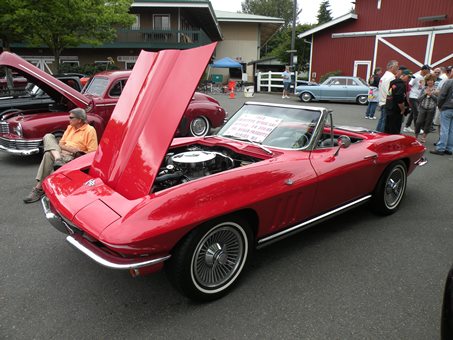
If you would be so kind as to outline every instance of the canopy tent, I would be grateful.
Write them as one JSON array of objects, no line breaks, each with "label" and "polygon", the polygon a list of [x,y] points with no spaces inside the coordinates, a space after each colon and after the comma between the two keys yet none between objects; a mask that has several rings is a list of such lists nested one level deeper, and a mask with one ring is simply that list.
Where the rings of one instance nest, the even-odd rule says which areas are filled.
[{"label": "canopy tent", "polygon": [[212,68],[240,68],[242,71],[242,65],[238,62],[228,57],[224,57],[224,58],[215,61],[209,66]]},{"label": "canopy tent", "polygon": [[207,75],[207,79],[209,79],[211,68],[238,68],[242,71],[240,72],[243,73],[243,69],[242,64],[228,57],[224,57],[224,58],[217,60],[210,64],[209,65],[208,73]]}]

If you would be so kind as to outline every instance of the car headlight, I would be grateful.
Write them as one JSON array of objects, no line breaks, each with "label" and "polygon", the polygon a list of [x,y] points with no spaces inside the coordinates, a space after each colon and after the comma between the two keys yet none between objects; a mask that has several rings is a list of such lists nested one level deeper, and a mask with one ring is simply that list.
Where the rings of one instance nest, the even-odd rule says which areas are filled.
[{"label": "car headlight", "polygon": [[19,137],[23,137],[23,132],[22,127],[20,123],[19,123],[14,127],[13,128],[13,132],[19,136]]}]

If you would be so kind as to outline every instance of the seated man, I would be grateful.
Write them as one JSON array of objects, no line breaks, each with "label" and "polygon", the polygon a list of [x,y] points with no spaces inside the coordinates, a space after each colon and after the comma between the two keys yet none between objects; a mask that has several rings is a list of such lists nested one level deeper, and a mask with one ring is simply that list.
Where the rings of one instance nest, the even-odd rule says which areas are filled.
[{"label": "seated man", "polygon": [[58,167],[74,159],[76,154],[81,152],[86,153],[91,152],[96,150],[98,145],[96,133],[95,129],[86,122],[87,118],[86,111],[80,108],[75,108],[69,112],[69,117],[70,123],[59,143],[53,134],[46,134],[43,139],[44,149],[44,154],[36,177],[37,183],[28,196],[24,200],[25,203],[32,203],[38,201],[44,194],[42,187],[42,182],[47,176],[53,172],[54,168]]}]

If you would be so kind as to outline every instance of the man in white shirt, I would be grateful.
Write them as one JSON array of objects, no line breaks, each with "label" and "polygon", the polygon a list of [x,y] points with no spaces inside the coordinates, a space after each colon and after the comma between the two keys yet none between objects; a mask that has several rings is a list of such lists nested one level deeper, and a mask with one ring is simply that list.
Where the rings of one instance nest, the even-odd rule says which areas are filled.
[{"label": "man in white shirt", "polygon": [[420,72],[415,73],[413,79],[409,83],[410,87],[409,100],[409,104],[411,108],[411,113],[409,114],[402,132],[407,132],[414,133],[414,130],[410,127],[413,120],[415,126],[416,121],[418,116],[418,99],[425,84],[424,77],[430,73],[430,65],[422,65]]},{"label": "man in white shirt", "polygon": [[385,110],[385,106],[388,93],[389,87],[390,82],[395,79],[395,76],[398,70],[398,61],[392,60],[388,62],[386,71],[380,80],[379,85],[379,105],[381,113],[376,129],[377,131],[382,132],[384,131],[386,114]]}]

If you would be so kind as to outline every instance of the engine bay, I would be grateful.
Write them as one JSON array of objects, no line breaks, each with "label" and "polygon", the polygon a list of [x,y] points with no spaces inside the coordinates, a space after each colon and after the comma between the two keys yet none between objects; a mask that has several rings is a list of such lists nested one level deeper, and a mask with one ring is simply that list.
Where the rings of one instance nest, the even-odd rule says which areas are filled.
[{"label": "engine bay", "polygon": [[216,146],[215,147],[196,144],[183,147],[172,149],[166,154],[165,158],[153,185],[152,192],[156,192],[196,179],[261,161],[262,159],[238,153],[228,148]]}]

